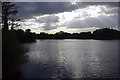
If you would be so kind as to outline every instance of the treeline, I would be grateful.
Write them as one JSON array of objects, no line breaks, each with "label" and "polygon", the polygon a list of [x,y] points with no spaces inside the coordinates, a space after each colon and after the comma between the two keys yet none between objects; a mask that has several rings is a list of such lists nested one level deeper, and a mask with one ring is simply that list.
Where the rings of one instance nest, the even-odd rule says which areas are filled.
[{"label": "treeline", "polygon": [[120,39],[120,31],[114,29],[106,28],[101,28],[103,29],[98,29],[92,32],[88,32],[74,33],[69,33],[61,31],[54,34],[50,34],[43,32],[42,32],[39,34],[37,34],[30,31],[32,30],[28,29],[27,28],[24,32],[22,29],[15,30],[11,30],[16,36],[18,41],[21,43],[25,43],[36,42],[35,38],[36,39],[89,39],[104,40],[111,40]]},{"label": "treeline", "polygon": [[50,34],[42,32],[40,34],[36,34],[36,39],[93,39],[104,40],[119,39],[120,39],[120,31],[113,29],[108,28],[104,28],[102,29],[98,29],[94,31],[93,30],[93,34],[92,32],[88,32],[74,33],[69,33],[61,31],[57,33],[54,34]]},{"label": "treeline", "polygon": [[26,29],[24,32],[22,29],[17,29],[19,30],[13,30],[11,31],[15,34],[17,38],[20,43],[25,43],[36,42],[35,38],[36,36],[36,34],[31,32],[31,30],[30,29]]}]

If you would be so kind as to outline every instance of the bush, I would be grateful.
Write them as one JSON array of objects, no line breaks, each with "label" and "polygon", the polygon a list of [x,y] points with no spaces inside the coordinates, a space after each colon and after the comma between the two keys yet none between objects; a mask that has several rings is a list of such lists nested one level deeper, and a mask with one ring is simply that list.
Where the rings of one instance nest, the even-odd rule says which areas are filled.
[{"label": "bush", "polygon": [[4,32],[2,36],[2,52],[3,50],[2,54],[3,60],[2,59],[3,63],[3,71],[2,75],[3,79],[5,79],[9,80],[10,78],[15,79],[21,76],[20,69],[21,65],[24,61],[24,56],[27,51],[27,49],[26,49],[22,46],[21,46],[16,37],[14,33],[10,31],[6,31],[8,32]]}]

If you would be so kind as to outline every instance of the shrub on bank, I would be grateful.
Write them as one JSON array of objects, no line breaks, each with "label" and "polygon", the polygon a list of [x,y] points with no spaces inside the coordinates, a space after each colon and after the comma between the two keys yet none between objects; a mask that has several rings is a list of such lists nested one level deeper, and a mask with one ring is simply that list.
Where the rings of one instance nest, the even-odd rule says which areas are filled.
[{"label": "shrub on bank", "polygon": [[6,80],[9,80],[11,78],[15,80],[16,79],[19,77],[21,77],[20,69],[21,65],[24,61],[24,56],[27,51],[27,49],[26,49],[22,46],[21,45],[18,41],[15,34],[13,32],[9,31],[5,32],[4,32],[2,36],[2,59],[3,65],[2,65],[3,67],[2,78]]}]

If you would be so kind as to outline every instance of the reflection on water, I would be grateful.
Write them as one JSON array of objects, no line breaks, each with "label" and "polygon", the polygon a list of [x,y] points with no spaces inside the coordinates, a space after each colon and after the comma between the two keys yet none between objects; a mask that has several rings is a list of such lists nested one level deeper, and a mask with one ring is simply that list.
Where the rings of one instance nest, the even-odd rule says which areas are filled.
[{"label": "reflection on water", "polygon": [[24,44],[24,46],[30,48],[30,51],[26,54],[28,54],[28,61],[22,65],[22,72],[24,76],[24,78],[92,78],[96,77],[109,78],[113,78],[118,77],[118,41],[116,40],[75,40],[37,40],[37,42],[36,43]]}]

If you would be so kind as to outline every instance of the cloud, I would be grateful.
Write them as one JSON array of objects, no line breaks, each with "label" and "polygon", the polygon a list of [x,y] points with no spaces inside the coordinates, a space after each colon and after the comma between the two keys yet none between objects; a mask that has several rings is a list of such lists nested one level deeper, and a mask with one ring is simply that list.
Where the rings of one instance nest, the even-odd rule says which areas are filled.
[{"label": "cloud", "polygon": [[44,24],[40,26],[42,26],[44,30],[50,30],[55,29],[60,26],[58,25],[59,19],[59,17],[55,15],[51,14],[52,15],[47,15],[39,16],[34,18],[37,23],[42,24]]},{"label": "cloud", "polygon": [[51,23],[47,23],[43,26],[44,30],[48,30],[57,29],[59,26],[58,25],[54,23],[55,24]]},{"label": "cloud", "polygon": [[114,14],[112,15],[117,14],[118,14],[118,7],[114,7],[116,8],[110,8],[106,10],[102,10],[102,12],[109,15],[110,14]]},{"label": "cloud", "polygon": [[98,28],[93,27],[85,28],[70,28],[62,27],[58,27],[58,28],[50,30],[44,31],[51,34],[54,34],[58,32],[62,31],[70,33],[77,33],[84,32],[93,31],[97,29],[100,29]]},{"label": "cloud", "polygon": [[76,8],[77,7],[72,6],[70,2],[16,2],[16,5],[19,6],[19,12],[21,16],[22,19],[28,19],[33,17],[34,16],[38,16],[46,14],[52,14],[66,11],[70,11]]},{"label": "cloud", "polygon": [[76,9],[82,9],[88,7],[92,5],[96,5],[96,6],[100,5],[102,6],[106,6],[106,8],[111,8],[118,7],[118,3],[116,2],[79,2],[74,5],[71,4],[71,2],[17,2],[15,3],[18,7],[19,5],[19,9],[18,9],[20,17],[22,18],[20,19],[29,19],[34,17],[32,16],[40,16],[46,14],[54,14],[64,12],[68,12],[72,11]]},{"label": "cloud", "polygon": [[25,19],[26,24],[24,24],[24,28],[26,26],[32,29],[40,32],[41,31],[49,32],[52,31],[57,32],[57,30],[61,30],[65,31],[65,30],[69,32],[78,32],[82,30],[80,29],[84,29],[84,31],[87,30],[85,31],[92,29],[90,30],[95,30],[95,29],[107,27],[112,28],[118,28],[118,3],[112,3],[106,2],[108,3],[100,2],[94,2],[90,3],[90,2],[81,3],[77,3],[74,5],[68,2],[40,2],[34,3],[36,2],[20,2],[22,3],[17,3],[15,4],[19,5],[19,14],[22,19]]},{"label": "cloud", "polygon": [[[83,20],[77,20],[79,19],[71,21],[66,23],[66,25],[68,28],[84,28],[93,27],[102,28],[106,27],[113,28],[118,28],[118,23],[117,19],[118,21],[118,16],[116,15],[109,16],[105,16],[101,15],[101,16],[96,17],[98,18],[90,17],[86,18]],[[65,27],[65,24],[63,24],[64,25]]]},{"label": "cloud", "polygon": [[36,21],[40,23],[48,23],[55,22],[59,22],[59,17],[54,15],[47,15],[37,18],[35,18]]}]

